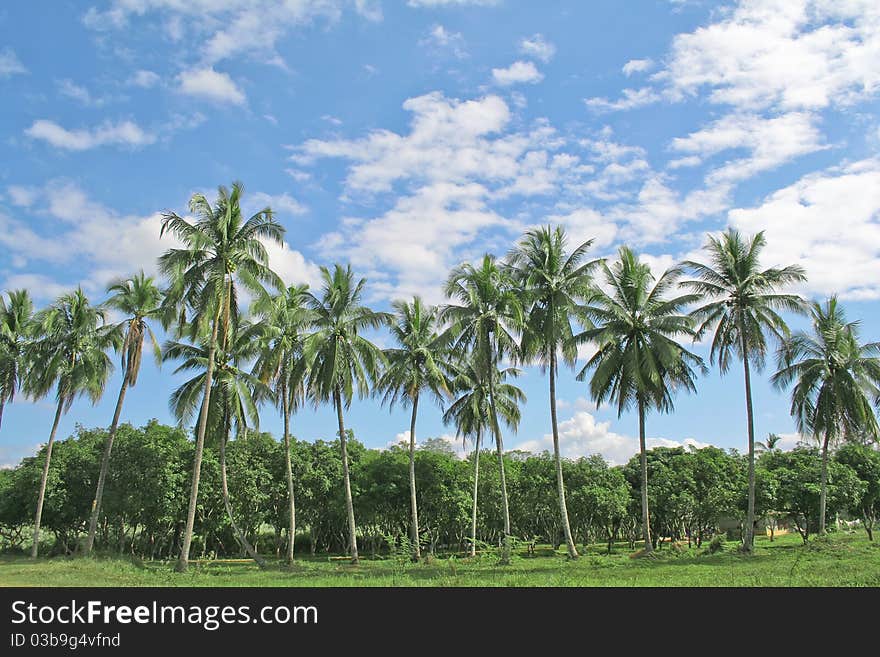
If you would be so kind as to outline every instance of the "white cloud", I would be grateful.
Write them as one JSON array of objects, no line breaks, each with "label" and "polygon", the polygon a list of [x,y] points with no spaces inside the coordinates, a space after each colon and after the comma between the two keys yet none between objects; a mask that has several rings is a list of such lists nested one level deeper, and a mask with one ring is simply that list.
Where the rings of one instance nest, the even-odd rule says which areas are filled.
[{"label": "white cloud", "polygon": [[547,64],[554,56],[556,52],[555,44],[548,42],[539,32],[531,37],[522,39],[519,44],[519,49],[522,54],[536,58]]},{"label": "white cloud", "polygon": [[29,207],[37,200],[38,196],[37,190],[33,188],[16,185],[11,185],[6,189],[12,203],[17,206],[24,207]]},{"label": "white cloud", "polygon": [[178,91],[183,94],[201,98],[218,103],[227,103],[235,105],[243,105],[246,101],[245,95],[227,73],[215,71],[212,67],[185,71],[178,76]]},{"label": "white cloud", "polygon": [[27,289],[33,298],[38,301],[50,301],[55,299],[72,289],[72,285],[68,285],[60,283],[49,277],[41,274],[25,273],[21,273],[11,275],[4,279],[0,289],[6,290]]},{"label": "white cloud", "polygon": [[506,68],[493,68],[492,73],[493,79],[496,84],[503,86],[526,83],[532,84],[540,82],[544,77],[532,62],[521,61],[517,61]]},{"label": "white cloud", "polygon": [[448,53],[458,59],[465,59],[468,55],[463,36],[460,32],[451,32],[440,24],[435,24],[431,28],[427,36],[419,41],[419,45],[439,53]]},{"label": "white cloud", "polygon": [[645,72],[653,68],[654,64],[653,60],[649,59],[633,59],[628,61],[622,68],[622,72],[628,77],[635,73]]},{"label": "white cloud", "polygon": [[76,151],[81,151],[107,145],[120,145],[134,147],[139,147],[156,142],[156,136],[145,131],[132,121],[106,122],[93,128],[69,130],[50,120],[41,119],[34,122],[25,132],[26,136],[44,141],[57,148]]},{"label": "white cloud", "polygon": [[[560,452],[563,457],[572,459],[599,454],[613,465],[624,464],[640,450],[638,438],[612,432],[610,422],[600,422],[588,411],[579,411],[570,418],[559,423],[559,434]],[[647,448],[662,447],[692,446],[700,448],[708,445],[687,437],[682,441],[676,441],[663,438],[649,437],[646,441]],[[541,439],[522,441],[514,447],[536,453],[553,450],[552,434],[545,434]]]},{"label": "white cloud", "polygon": [[[439,436],[426,436],[420,440],[417,432],[416,445],[417,449],[421,448],[427,440],[440,440],[448,444],[455,454],[460,459],[466,459],[473,448],[472,444],[469,442],[465,445],[460,437],[453,434],[443,434]],[[410,431],[406,430],[397,434],[394,439],[387,442],[384,449],[386,449],[396,446],[401,446],[408,449],[409,443]]]},{"label": "white cloud", "polygon": [[437,7],[460,6],[492,6],[499,4],[500,0],[408,0],[407,4],[411,7],[425,7],[430,8]]},{"label": "white cloud", "polygon": [[793,112],[771,118],[767,118],[754,114],[730,114],[687,136],[673,139],[670,147],[676,151],[696,156],[704,159],[725,151],[746,149],[751,152],[747,157],[730,161],[709,174],[709,181],[732,182],[747,179],[758,173],[775,168],[797,157],[824,148],[821,134],[815,124],[818,117],[806,112]]},{"label": "white cloud", "polygon": [[12,49],[7,47],[0,51],[0,79],[17,74],[23,74],[28,72],[15,53]]},{"label": "white cloud", "polygon": [[622,91],[622,99],[614,101],[601,97],[594,97],[583,100],[589,109],[600,112],[627,110],[644,106],[657,101],[660,97],[659,93],[648,87],[640,89],[635,89],[627,88]]},{"label": "white cloud", "polygon": [[59,93],[63,96],[71,99],[85,106],[95,107],[99,107],[103,105],[107,102],[107,98],[92,96],[88,89],[75,83],[69,79],[64,79],[57,83]]},{"label": "white cloud", "polygon": [[132,86],[135,86],[143,88],[151,88],[160,83],[160,76],[153,71],[141,69],[135,72],[129,79],[127,83]]},{"label": "white cloud", "polygon": [[289,242],[285,242],[281,245],[266,241],[265,245],[269,258],[269,267],[278,274],[287,286],[305,283],[314,289],[320,285],[321,277],[318,265],[306,259],[301,252],[290,248]]},{"label": "white cloud", "polygon": [[243,208],[248,214],[254,213],[268,206],[274,211],[276,215],[301,215],[306,213],[307,209],[298,201],[287,193],[276,195],[272,195],[262,192],[253,193],[245,195],[242,202]]},{"label": "white cloud", "polygon": [[809,278],[805,290],[822,296],[840,292],[843,298],[868,300],[880,298],[880,159],[869,159],[807,175],[795,183],[771,194],[757,207],[732,209],[729,213],[729,224],[749,234],[765,229],[768,244],[762,259],[764,266],[781,266],[798,262],[805,268]]},{"label": "white cloud", "polygon": [[545,223],[558,224],[565,228],[572,246],[578,245],[589,239],[594,239],[593,249],[597,249],[608,246],[616,239],[618,231],[617,225],[599,212],[592,208],[580,208],[563,215],[551,215],[547,217]]}]

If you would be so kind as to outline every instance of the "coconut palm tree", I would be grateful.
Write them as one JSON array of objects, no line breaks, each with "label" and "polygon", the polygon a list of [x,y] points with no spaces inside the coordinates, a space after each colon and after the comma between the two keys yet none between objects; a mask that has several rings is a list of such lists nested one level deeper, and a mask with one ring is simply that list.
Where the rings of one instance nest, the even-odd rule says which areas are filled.
[{"label": "coconut palm tree", "polygon": [[305,352],[309,370],[307,384],[309,393],[316,404],[331,401],[336,409],[342,459],[345,498],[349,529],[351,560],[353,564],[358,563],[356,529],[350,480],[346,430],[344,425],[343,408],[348,408],[355,394],[362,398],[369,395],[371,386],[379,380],[385,359],[381,350],[361,334],[364,330],[379,328],[391,322],[389,313],[376,312],[361,304],[366,278],[356,281],[350,266],[335,265],[332,271],[321,266],[322,288],[319,297],[309,293],[306,300],[308,306],[315,314],[315,331],[306,339]]},{"label": "coconut palm tree", "polygon": [[681,274],[681,268],[671,267],[655,280],[648,265],[643,262],[626,246],[619,249],[617,262],[610,266],[601,264],[608,291],[598,289],[590,305],[585,308],[586,315],[597,326],[575,336],[575,342],[582,343],[593,342],[599,348],[576,377],[584,381],[589,371],[593,372],[590,382],[591,397],[598,403],[610,401],[616,404],[619,418],[625,410],[635,406],[638,411],[641,478],[642,529],[646,553],[652,550],[647,491],[648,478],[647,469],[645,421],[648,410],[672,411],[674,393],[681,389],[695,391],[695,369],[705,370],[702,359],[679,344],[676,339],[693,336],[692,319],[683,312],[683,308],[697,299],[697,295],[666,296]]},{"label": "coconut palm tree", "polygon": [[791,395],[791,412],[801,433],[821,439],[822,462],[820,488],[819,534],[825,534],[827,474],[829,444],[848,434],[868,434],[876,437],[880,431],[872,406],[880,397],[880,343],[859,343],[859,322],[847,322],[845,314],[835,295],[823,304],[811,303],[812,334],[800,330],[782,343],[777,355],[779,369],[770,379],[776,387],[783,389],[794,383]]},{"label": "coconut palm tree", "polygon": [[243,191],[242,183],[234,182],[231,191],[219,186],[217,200],[213,206],[201,193],[191,196],[189,207],[196,220],[192,222],[170,211],[163,215],[161,234],[169,233],[183,243],[183,248],[171,248],[159,258],[160,270],[170,281],[166,294],[163,318],[167,321],[176,318],[178,335],[188,333],[193,340],[206,331],[210,334],[203,394],[198,420],[192,482],[186,523],[180,555],[175,568],[179,573],[187,570],[197,503],[201,465],[213,380],[216,350],[228,341],[231,319],[238,311],[238,285],[257,295],[265,283],[279,289],[284,286],[280,279],[269,267],[264,240],[281,244],[285,229],[274,220],[272,210],[267,207],[245,220],[241,212],[240,201]]},{"label": "coconut palm tree", "polygon": [[289,521],[287,556],[288,565],[293,563],[296,513],[291,458],[290,426],[291,414],[303,404],[305,390],[304,386],[307,375],[306,360],[303,353],[305,339],[315,319],[315,315],[306,305],[308,285],[289,287],[278,295],[263,294],[252,304],[251,311],[260,323],[263,336],[261,350],[253,371],[263,383],[268,385],[272,393],[271,398],[282,412]]},{"label": "coconut palm tree", "polygon": [[140,369],[145,338],[150,338],[157,363],[161,361],[161,353],[158,341],[147,321],[158,318],[160,310],[161,294],[153,279],[141,272],[127,279],[113,282],[106,289],[111,295],[104,305],[125,314],[125,319],[119,323],[119,329],[125,333],[121,350],[122,380],[112,421],[108,433],[102,458],[95,496],[92,503],[88,534],[85,550],[86,555],[92,554],[98,519],[101,509],[104,487],[114,440],[117,431],[124,399],[127,389],[136,385]]},{"label": "coconut palm tree", "polygon": [[[483,377],[481,368],[475,367],[473,362],[457,368],[457,374],[451,384],[453,394],[457,396],[444,413],[443,420],[445,424],[454,424],[459,437],[465,442],[471,438],[474,442],[473,487],[470,556],[476,555],[477,502],[481,443],[483,432],[490,428],[487,419],[490,415],[488,387],[488,379]],[[494,396],[499,417],[506,426],[513,431],[517,430],[521,417],[520,404],[526,402],[526,397],[522,390],[506,380],[518,377],[522,372],[515,368],[509,367],[495,372]]]},{"label": "coconut palm tree", "polygon": [[2,427],[3,412],[5,404],[13,402],[16,392],[21,388],[26,370],[28,350],[33,334],[34,324],[33,320],[34,310],[33,303],[27,290],[8,291],[8,302],[0,294],[0,427]]},{"label": "coconut palm tree", "polygon": [[221,478],[221,489],[224,505],[235,536],[241,547],[262,569],[266,563],[257,553],[235,521],[228,491],[227,476],[226,448],[233,425],[239,437],[246,435],[249,419],[252,427],[259,428],[259,419],[256,398],[269,392],[258,378],[241,368],[242,364],[255,358],[258,352],[261,327],[234,317],[230,323],[228,339],[221,347],[212,351],[205,332],[197,344],[170,341],[164,346],[165,358],[169,360],[183,360],[174,373],[194,372],[195,374],[172,393],[170,403],[172,412],[180,422],[188,422],[194,415],[203,397],[201,393],[206,382],[210,353],[214,358],[212,389],[208,412],[208,435],[216,437],[219,447]]},{"label": "coconut palm tree", "polygon": [[35,315],[37,339],[33,344],[29,370],[25,378],[24,391],[33,398],[39,399],[47,395],[54,386],[56,393],[56,412],[46,449],[34,523],[32,558],[38,557],[41,518],[47,484],[53,445],[60,420],[78,396],[87,395],[94,404],[100,399],[113,366],[106,351],[120,348],[122,343],[121,332],[118,326],[106,324],[105,310],[91,304],[80,287],[76,291],[62,295],[57,301]]},{"label": "coconut palm tree", "polygon": [[409,471],[411,522],[411,538],[413,546],[413,559],[417,562],[420,558],[419,531],[415,471],[416,421],[420,397],[423,392],[430,394],[441,403],[449,393],[447,374],[451,369],[445,336],[438,332],[438,312],[436,308],[424,304],[418,295],[411,302],[397,301],[392,304],[396,316],[390,326],[391,333],[398,347],[384,350],[388,365],[378,383],[378,390],[383,396],[383,403],[387,403],[391,409],[398,403],[404,406],[412,406],[409,439]]},{"label": "coconut palm tree", "polygon": [[515,332],[521,329],[523,322],[522,304],[508,269],[500,267],[494,255],[485,254],[478,268],[467,262],[452,269],[445,286],[445,296],[458,303],[446,304],[441,311],[441,319],[450,324],[449,333],[453,350],[461,358],[470,353],[474,363],[487,381],[490,428],[494,437],[499,462],[504,520],[504,535],[502,563],[508,563],[510,556],[510,517],[503,457],[503,442],[498,421],[497,405],[495,397],[495,379],[489,374],[497,369],[499,361],[506,356],[515,359],[520,356]]},{"label": "coconut palm tree", "polygon": [[780,341],[788,335],[788,327],[778,311],[803,312],[804,302],[798,295],[779,293],[782,288],[806,280],[804,269],[797,265],[777,268],[760,269],[760,255],[766,244],[763,231],[748,239],[733,228],[718,237],[710,236],[705,247],[710,257],[710,265],[688,260],[682,264],[696,275],[697,280],[683,281],[682,285],[700,296],[703,304],[691,313],[698,323],[693,339],[699,340],[710,331],[714,331],[710,354],[710,363],[717,363],[722,375],[727,372],[734,358],[742,361],[744,374],[748,436],[748,503],[743,545],[745,552],[752,552],[755,516],[755,445],[750,364],[760,371],[765,363],[768,333]]},{"label": "coconut palm tree", "polygon": [[755,443],[757,455],[767,452],[774,452],[778,449],[777,446],[782,438],[780,435],[771,432],[765,442],[761,442],[759,441]]},{"label": "coconut palm tree", "polygon": [[549,397],[559,510],[569,558],[576,559],[578,554],[571,532],[566,501],[559,438],[556,402],[556,381],[558,374],[558,356],[561,355],[564,363],[573,369],[577,358],[577,348],[573,338],[572,319],[593,294],[592,272],[600,260],[585,261],[586,254],[593,240],[582,243],[570,253],[566,253],[567,238],[562,228],[546,226],[528,231],[508,257],[514,279],[522,293],[526,316],[521,348],[525,360],[538,362],[544,370],[549,368]]}]

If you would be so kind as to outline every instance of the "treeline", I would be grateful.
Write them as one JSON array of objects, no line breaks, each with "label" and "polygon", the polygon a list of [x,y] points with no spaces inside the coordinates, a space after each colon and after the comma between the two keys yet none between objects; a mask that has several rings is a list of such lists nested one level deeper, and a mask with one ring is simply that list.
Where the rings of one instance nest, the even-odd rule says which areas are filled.
[{"label": "treeline", "polygon": [[[146,559],[173,559],[179,552],[186,519],[186,495],[195,447],[184,430],[152,422],[141,428],[123,425],[118,430],[94,547],[100,552],[136,555]],[[747,459],[734,450],[658,448],[647,451],[652,538],[656,549],[667,539],[700,546],[723,531],[739,533],[747,511]],[[254,432],[228,444],[229,497],[241,530],[259,553],[282,556],[289,537],[284,445],[267,433]],[[571,529],[577,544],[626,542],[633,550],[640,537],[640,463],[637,455],[625,466],[610,467],[599,455],[575,460],[563,459]],[[359,520],[358,548],[368,553],[383,552],[408,540],[409,510],[408,451],[399,445],[386,450],[367,449],[350,435],[348,451],[354,508]],[[469,553],[474,453],[462,461],[443,440],[429,440],[415,453],[421,544],[430,553]],[[290,447],[297,504],[296,546],[300,552],[344,553],[348,547],[346,507],[341,487],[342,467],[338,442],[293,440]],[[107,430],[79,428],[75,435],[56,444],[42,522],[55,538],[42,547],[53,554],[81,553],[88,533],[90,505],[99,471]],[[802,446],[788,452],[766,447],[757,462],[756,508],[761,524],[773,532],[780,525],[799,531],[805,540],[818,529],[820,453],[814,448]],[[504,455],[512,533],[525,546],[543,542],[559,547],[564,541],[555,491],[555,463],[551,455],[513,451]],[[827,513],[859,520],[870,538],[880,506],[880,451],[854,443],[838,449],[828,469]],[[198,557],[234,557],[243,555],[224,508],[216,444],[205,452],[192,551]],[[39,480],[46,449],[13,469],[0,471],[0,536],[4,550],[19,550],[27,543],[35,505],[33,491]],[[504,533],[498,464],[488,451],[481,455],[477,547],[501,545]]]}]

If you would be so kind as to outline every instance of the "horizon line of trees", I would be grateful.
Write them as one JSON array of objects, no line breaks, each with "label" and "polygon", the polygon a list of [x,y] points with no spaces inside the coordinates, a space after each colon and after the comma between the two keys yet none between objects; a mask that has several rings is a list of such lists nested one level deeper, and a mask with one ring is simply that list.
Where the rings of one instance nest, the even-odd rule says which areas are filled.
[{"label": "horizon line of trees", "polygon": [[[282,558],[291,539],[300,551],[335,554],[348,552],[347,511],[341,486],[342,465],[339,441],[289,439],[299,522],[292,535],[287,510],[286,445],[267,432],[252,432],[246,440],[230,441],[228,491],[237,527],[233,527],[226,509],[217,449],[206,449],[192,549],[197,558],[236,557],[246,554],[235,534],[240,531],[259,555]],[[122,423],[118,430],[93,548],[103,554],[131,555],[146,559],[173,559],[178,555],[186,518],[187,487],[195,446],[185,430],[151,421],[141,428]],[[716,537],[739,538],[747,514],[747,457],[734,449],[659,447],[647,451],[652,548],[661,549],[666,541],[701,547]],[[470,453],[462,460],[443,439],[427,439],[415,452],[415,471],[419,482],[420,546],[430,554],[471,554],[501,547],[504,536],[499,466],[489,457],[476,483]],[[641,540],[640,455],[617,467],[597,456],[562,459],[573,539],[578,546],[605,545],[609,554],[619,541],[634,549]],[[376,553],[409,548],[409,451],[405,443],[385,449],[367,449],[349,432],[348,453],[355,511],[359,519],[358,550]],[[56,442],[43,515],[44,527],[55,535],[53,544],[43,538],[42,549],[54,554],[83,554],[90,527],[90,507],[109,430],[79,427],[68,439]],[[756,465],[756,513],[771,540],[782,530],[798,531],[804,542],[818,530],[820,453],[815,445],[801,444],[791,451],[782,451],[773,435],[758,446]],[[515,450],[504,453],[512,533],[517,549],[532,552],[537,544],[563,545],[566,539],[555,492],[555,457],[548,451],[538,454]],[[880,452],[865,444],[849,443],[839,448],[828,465],[828,514],[833,517],[857,520],[871,541],[880,505]],[[47,455],[45,446],[35,456],[26,458],[14,469],[0,470],[0,551],[20,551],[26,548],[36,503],[33,493]],[[472,484],[479,485],[478,531],[470,536]]]},{"label": "horizon line of trees", "polygon": [[[639,527],[646,552],[653,548],[646,419],[649,412],[672,413],[676,393],[696,391],[697,375],[709,372],[706,362],[682,343],[712,337],[708,362],[725,374],[737,362],[743,367],[748,444],[743,550],[753,551],[757,487],[751,381],[775,346],[776,370],[770,381],[781,390],[791,388],[791,412],[801,433],[821,441],[817,533],[825,533],[828,504],[830,448],[841,441],[877,441],[876,407],[880,402],[880,342],[861,343],[858,322],[848,321],[836,297],[813,303],[785,290],[807,279],[800,265],[762,268],[763,232],[747,237],[732,229],[706,240],[706,262],[685,261],[657,275],[628,246],[620,246],[615,262],[588,257],[592,239],[571,248],[561,227],[544,226],[528,230],[503,259],[487,252],[478,262],[454,266],[443,289],[449,302],[433,308],[418,297],[392,303],[392,312],[377,312],[362,303],[366,279],[356,277],[350,266],[320,267],[322,283],[314,292],[304,285],[287,286],[269,266],[266,243],[282,243],[284,231],[268,206],[246,219],[240,209],[243,185],[237,182],[229,189],[221,186],[214,204],[199,193],[190,198],[188,218],[166,211],[160,230],[178,241],[158,259],[161,283],[143,273],[110,284],[108,300],[94,306],[79,287],[37,312],[25,289],[0,296],[0,415],[19,390],[34,400],[55,393],[56,411],[46,447],[33,517],[32,557],[36,557],[58,423],[79,396],[100,400],[113,367],[110,352],[119,353],[123,376],[91,501],[85,555],[93,550],[126,392],[135,386],[147,341],[158,361],[174,361],[189,378],[170,396],[170,409],[181,424],[196,423],[189,496],[176,570],[187,569],[194,534],[206,442],[217,450],[220,496],[234,539],[260,566],[264,564],[229,493],[228,447],[258,431],[261,405],[272,404],[283,417],[287,524],[296,536],[296,483],[291,454],[291,420],[303,405],[331,404],[336,412],[348,549],[352,562],[358,562],[357,529],[345,413],[354,397],[376,396],[392,409],[396,404],[411,409],[408,456],[409,536],[414,559],[420,558],[419,488],[416,475],[416,426],[420,401],[434,400],[459,436],[474,443],[471,531],[471,551],[476,546],[480,461],[484,437],[494,442],[500,497],[502,562],[509,560],[512,529],[502,427],[516,432],[525,395],[514,383],[521,365],[537,365],[547,373],[553,452],[556,514],[569,558],[578,558],[567,498],[556,411],[556,385],[561,364],[577,370],[579,346],[593,345],[595,352],[575,375],[587,383],[592,400],[639,413]],[[812,330],[791,332],[782,312],[810,315]],[[386,327],[396,346],[380,350],[364,333]],[[160,346],[150,325],[157,323],[172,337]],[[110,308],[126,317],[118,324],[107,321]],[[286,560],[293,561],[295,540],[287,540]],[[246,310],[238,305],[243,292],[253,299]]]}]

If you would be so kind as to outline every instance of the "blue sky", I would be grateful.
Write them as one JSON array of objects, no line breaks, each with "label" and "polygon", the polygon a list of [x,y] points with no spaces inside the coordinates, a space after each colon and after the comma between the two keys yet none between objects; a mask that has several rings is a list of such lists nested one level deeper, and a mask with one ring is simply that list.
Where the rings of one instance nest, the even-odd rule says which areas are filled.
[{"label": "blue sky", "polygon": [[[748,233],[767,231],[766,266],[801,263],[811,278],[800,292],[815,299],[839,292],[851,318],[862,318],[864,339],[878,339],[880,322],[880,6],[870,0],[695,1],[586,2],[527,2],[511,0],[109,0],[102,3],[13,1],[0,7],[0,89],[5,100],[0,128],[0,290],[27,287],[41,305],[79,283],[98,302],[109,279],[143,269],[155,272],[155,258],[172,243],[159,239],[159,213],[170,208],[184,214],[189,195],[242,179],[250,211],[270,204],[287,230],[285,246],[271,248],[271,265],[289,282],[316,282],[318,265],[350,262],[368,281],[368,301],[378,309],[412,293],[440,303],[440,285],[451,266],[489,251],[502,255],[526,228],[549,220],[564,226],[573,241],[595,238],[594,255],[609,256],[626,241],[658,271],[685,257],[698,258],[707,232],[734,226]],[[701,378],[697,395],[679,397],[674,415],[648,417],[650,444],[690,443],[745,448],[745,422],[741,374]],[[585,385],[563,370],[559,385],[562,450],[569,457],[596,452],[621,463],[637,450],[637,420],[589,403]],[[0,440],[0,464],[12,465],[46,439],[52,419],[52,400],[20,401],[6,409]],[[507,448],[550,448],[546,378],[529,369],[520,382],[529,397],[519,432],[505,438]],[[137,424],[154,417],[170,423],[167,398],[179,379],[147,362],[138,385],[126,398],[125,418]],[[406,436],[408,412],[386,410],[369,400],[353,404],[347,422],[368,446],[382,447]],[[772,431],[796,441],[785,395],[766,385],[767,372],[754,385],[758,438]],[[75,427],[108,424],[119,383],[118,371],[99,405],[79,401],[61,424],[62,437]],[[301,439],[331,438],[335,429],[330,408],[298,413],[293,430]],[[417,435],[453,437],[435,407],[422,406]],[[276,412],[266,407],[261,427],[278,433]]]}]

